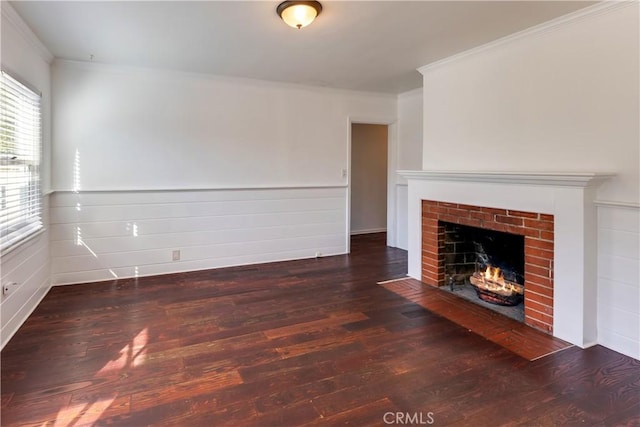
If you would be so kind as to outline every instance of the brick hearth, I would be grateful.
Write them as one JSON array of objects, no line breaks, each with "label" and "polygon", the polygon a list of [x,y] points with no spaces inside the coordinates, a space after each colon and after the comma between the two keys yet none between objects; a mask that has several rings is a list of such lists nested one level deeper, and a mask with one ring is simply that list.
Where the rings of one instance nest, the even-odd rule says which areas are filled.
[{"label": "brick hearth", "polygon": [[422,282],[435,286],[445,285],[444,246],[444,225],[440,222],[446,222],[516,234],[524,236],[525,266],[525,294],[524,298],[525,324],[549,333],[553,331],[553,270],[554,248],[554,216],[546,214],[475,206],[426,200],[422,200],[422,265],[421,272]]}]

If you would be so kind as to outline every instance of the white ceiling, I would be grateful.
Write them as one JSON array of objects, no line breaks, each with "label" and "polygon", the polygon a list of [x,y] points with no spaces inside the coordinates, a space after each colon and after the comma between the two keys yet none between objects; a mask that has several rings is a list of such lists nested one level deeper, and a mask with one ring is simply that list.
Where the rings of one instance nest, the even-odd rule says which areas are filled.
[{"label": "white ceiling", "polygon": [[282,22],[275,12],[278,1],[104,1],[11,1],[12,5],[56,58],[88,61],[92,54],[95,62],[169,69],[376,92],[400,93],[422,86],[422,80],[416,68],[593,4],[593,2],[569,1],[324,1],[322,13],[312,25],[301,30],[290,28]]}]

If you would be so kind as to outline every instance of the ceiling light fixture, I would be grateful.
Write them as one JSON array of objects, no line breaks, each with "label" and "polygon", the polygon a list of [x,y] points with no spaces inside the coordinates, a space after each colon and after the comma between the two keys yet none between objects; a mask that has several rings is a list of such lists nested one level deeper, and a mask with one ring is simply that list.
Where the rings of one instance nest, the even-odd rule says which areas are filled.
[{"label": "ceiling light fixture", "polygon": [[299,29],[304,27],[312,23],[322,10],[322,5],[317,1],[284,1],[277,6],[277,13],[288,26]]}]

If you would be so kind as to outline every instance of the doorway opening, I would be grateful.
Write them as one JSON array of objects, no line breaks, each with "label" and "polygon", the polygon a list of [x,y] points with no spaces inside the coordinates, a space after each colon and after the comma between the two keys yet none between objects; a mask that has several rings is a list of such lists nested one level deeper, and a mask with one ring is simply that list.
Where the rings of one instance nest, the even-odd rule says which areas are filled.
[{"label": "doorway opening", "polygon": [[356,123],[351,123],[350,202],[350,223],[349,230],[351,236],[355,235],[387,232],[388,180],[389,150],[389,125]]}]

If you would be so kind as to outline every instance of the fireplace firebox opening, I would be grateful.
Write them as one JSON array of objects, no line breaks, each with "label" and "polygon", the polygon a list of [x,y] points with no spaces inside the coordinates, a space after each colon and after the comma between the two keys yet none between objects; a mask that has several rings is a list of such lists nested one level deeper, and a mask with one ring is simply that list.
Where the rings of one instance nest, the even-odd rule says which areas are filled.
[{"label": "fireplace firebox opening", "polygon": [[444,246],[442,250],[444,257],[445,283],[444,289],[464,298],[519,321],[524,322],[524,236],[520,235],[445,222],[439,222],[444,228]]}]

